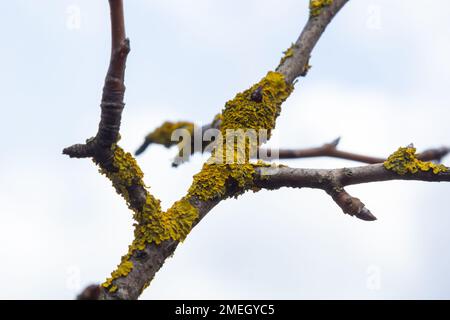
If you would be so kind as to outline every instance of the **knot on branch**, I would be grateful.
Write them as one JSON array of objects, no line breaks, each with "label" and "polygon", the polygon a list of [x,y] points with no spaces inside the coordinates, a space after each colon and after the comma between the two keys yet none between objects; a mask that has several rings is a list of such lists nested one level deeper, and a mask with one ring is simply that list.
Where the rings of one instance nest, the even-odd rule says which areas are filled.
[{"label": "knot on branch", "polygon": [[124,59],[129,53],[131,51],[130,42],[129,38],[125,38],[120,44],[119,47],[114,50],[113,53],[114,56],[119,58]]},{"label": "knot on branch", "polygon": [[126,38],[121,42],[120,41],[119,45],[111,50],[111,61],[117,62],[118,61],[124,61],[130,52],[131,51],[130,40],[131,39]]}]

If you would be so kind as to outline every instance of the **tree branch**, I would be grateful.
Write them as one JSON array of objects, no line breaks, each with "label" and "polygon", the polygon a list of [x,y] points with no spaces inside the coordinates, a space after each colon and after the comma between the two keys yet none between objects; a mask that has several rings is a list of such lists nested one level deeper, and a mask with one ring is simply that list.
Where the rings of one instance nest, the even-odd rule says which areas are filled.
[{"label": "tree branch", "polygon": [[[396,180],[449,181],[450,175],[447,168],[420,163],[422,169],[440,169],[435,172],[421,172],[401,175],[385,168],[382,164],[346,169],[325,170],[321,169],[290,169],[286,167],[271,167],[261,164],[214,164],[206,163],[201,171],[194,177],[194,181],[186,196],[176,202],[165,213],[161,210],[159,201],[148,192],[143,181],[143,174],[131,154],[124,152],[117,144],[123,107],[125,62],[130,46],[125,34],[122,0],[109,0],[111,14],[112,48],[110,65],[105,81],[101,106],[101,118],[97,135],[83,144],[67,148],[62,152],[72,157],[92,157],[134,213],[135,225],[135,239],[118,267],[101,287],[100,299],[137,299],[169,256],[173,254],[177,246],[211,209],[221,201],[230,197],[235,197],[249,190],[268,189],[277,189],[285,186],[318,188],[327,192],[345,213],[366,220],[375,219],[360,200],[349,195],[343,188],[348,185],[376,181]],[[268,130],[273,129],[281,104],[292,90],[291,85],[298,76],[305,75],[308,68],[308,60],[312,50],[328,24],[348,0],[311,1],[311,16],[297,42],[289,49],[277,69],[278,73],[270,73],[256,85],[243,93],[237,95],[236,100],[228,102],[222,114],[229,127],[244,128],[247,119],[241,112],[269,109],[268,118],[256,123]],[[406,149],[416,164],[412,147]]]},{"label": "tree branch", "polygon": [[[330,5],[323,6],[319,11],[313,11],[313,9],[310,2],[311,15],[308,21],[296,42],[293,45],[286,53],[285,57],[281,61],[280,65],[277,67],[276,71],[282,73],[288,83],[292,83],[298,76],[305,76],[309,68],[309,60],[313,49],[323,33],[329,24],[339,11],[349,0],[333,0]],[[328,1],[320,1],[324,3]]]},{"label": "tree branch", "polygon": [[284,187],[321,189],[327,192],[342,209],[346,213],[364,220],[374,220],[376,219],[365,207],[360,200],[349,195],[343,188],[350,185],[395,180],[410,180],[430,182],[450,182],[450,169],[436,174],[431,170],[427,171],[419,171],[415,174],[410,173],[402,175],[390,170],[387,170],[383,164],[373,164],[371,165],[350,168],[332,169],[303,169],[284,167],[278,167],[260,168],[256,169],[258,175],[255,182],[258,187],[271,190],[275,190]]},{"label": "tree branch", "polygon": [[[102,299],[136,299],[149,283],[168,257],[173,253],[181,239],[178,239],[178,235],[159,242],[158,238],[156,242],[152,241],[136,248],[135,241],[142,237],[139,233],[141,229],[148,233],[147,228],[155,228],[150,220],[138,221],[149,215],[144,212],[135,209],[135,216],[138,220],[135,232],[136,237],[127,256],[122,259],[122,263],[106,283],[107,289],[102,291]],[[235,165],[232,170],[228,171],[227,166],[212,166],[205,164],[204,168],[196,177],[186,197],[180,200],[198,214],[191,227],[195,226],[215,205],[225,198],[238,195],[246,190],[252,183],[249,179],[254,166],[248,165],[242,167]],[[273,78],[264,81],[275,81],[277,87],[266,100],[270,103],[275,96],[281,104],[287,91],[286,86],[276,82],[281,72],[282,78],[287,84],[291,84],[299,75],[304,75],[307,68],[307,62],[314,46],[328,24],[334,16],[345,4],[348,0],[334,0],[331,5],[324,6],[319,14],[311,15],[303,32],[295,44],[296,48],[291,48],[291,54],[282,59],[277,69],[278,74],[272,74]],[[161,219],[169,219],[177,209],[177,202],[166,212],[160,212],[158,208],[151,216],[157,215]],[[262,97],[257,97],[258,87],[250,96],[254,103],[260,103]],[[245,125],[241,119],[235,119],[237,125],[241,127]],[[211,180],[210,175],[222,179],[220,183]],[[274,122],[278,113],[274,109],[275,113],[271,114]],[[152,198],[149,203],[154,206]],[[208,196],[204,196],[205,192]]]},{"label": "tree branch", "polygon": [[127,56],[130,50],[129,41],[125,35],[124,13],[122,0],[109,0],[111,21],[111,53],[110,62],[104,85],[101,105],[101,119],[99,125],[98,131],[95,137],[87,140],[85,144],[77,144],[64,149],[62,153],[77,158],[93,157],[100,164],[109,168],[112,155],[111,147],[119,140],[119,134],[122,112],[125,104],[123,102],[125,90],[124,79],[126,62]]}]

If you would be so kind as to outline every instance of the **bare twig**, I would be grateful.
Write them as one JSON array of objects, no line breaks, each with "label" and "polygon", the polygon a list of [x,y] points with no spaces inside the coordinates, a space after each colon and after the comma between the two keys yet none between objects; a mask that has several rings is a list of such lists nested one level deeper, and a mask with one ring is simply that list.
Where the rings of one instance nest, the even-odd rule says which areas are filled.
[{"label": "bare twig", "polygon": [[[348,160],[370,164],[380,163],[384,162],[387,158],[369,156],[345,151],[339,150],[337,147],[340,141],[340,137],[331,142],[318,147],[299,149],[282,149],[278,150],[278,159],[294,159],[318,157],[330,157]],[[450,148],[446,147],[436,148],[428,149],[417,155],[420,160],[427,161],[438,161],[438,162],[450,152]],[[264,154],[269,154],[274,151],[264,150]]]},{"label": "bare twig", "polygon": [[78,144],[64,149],[62,153],[77,158],[94,157],[98,163],[108,167],[112,155],[111,146],[118,141],[122,113],[124,106],[123,102],[125,90],[124,80],[126,60],[128,54],[130,50],[129,41],[125,35],[125,30],[123,4],[123,0],[109,0],[111,17],[111,34],[112,40],[110,64],[105,80],[101,105],[101,118],[97,134],[94,138],[88,139],[85,144]]}]

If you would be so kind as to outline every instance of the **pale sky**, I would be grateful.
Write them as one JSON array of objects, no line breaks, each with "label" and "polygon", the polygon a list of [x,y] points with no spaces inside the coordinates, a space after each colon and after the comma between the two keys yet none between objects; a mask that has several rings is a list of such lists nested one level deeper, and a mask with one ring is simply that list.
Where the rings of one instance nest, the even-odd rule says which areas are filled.
[{"label": "pale sky", "polygon": [[[131,212],[91,161],[70,159],[61,154],[62,149],[96,134],[101,90],[109,58],[109,16],[107,0],[21,0],[0,2],[2,39],[0,59],[3,122],[0,131],[3,142],[0,158],[0,272],[4,275],[0,299],[72,299],[85,285],[102,282],[119,262],[133,236]],[[193,231],[157,275],[141,299],[204,299],[407,298],[450,298],[450,256],[446,247],[450,239],[450,183],[385,182],[349,187],[351,194],[361,199],[379,220],[369,223],[344,215],[332,200],[321,191],[287,189],[254,193],[220,203]],[[450,144],[448,88],[450,77],[450,2],[443,0],[430,2],[415,0],[351,0],[331,24],[312,54],[309,76],[301,79],[283,108],[271,146],[298,148],[316,146],[342,136],[341,149],[377,156],[387,156],[399,147],[413,142],[419,150]],[[308,16],[308,0],[125,0],[127,30],[132,49],[128,61],[126,102],[121,131],[123,148],[133,152],[148,132],[166,120],[190,120],[206,124],[236,93],[249,87],[276,66],[283,52],[298,36]],[[174,170],[169,163],[177,151],[154,145],[138,159],[153,194],[161,199],[164,208],[183,196],[205,157],[197,155],[188,163]],[[329,168],[360,165],[353,162],[334,159],[284,160],[287,166]]]}]

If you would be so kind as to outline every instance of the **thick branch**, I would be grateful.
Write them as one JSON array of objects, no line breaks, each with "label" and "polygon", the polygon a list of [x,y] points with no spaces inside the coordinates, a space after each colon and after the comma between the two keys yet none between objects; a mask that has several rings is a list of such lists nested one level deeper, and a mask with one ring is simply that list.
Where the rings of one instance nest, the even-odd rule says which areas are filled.
[{"label": "thick branch", "polygon": [[[116,278],[115,285],[119,288],[117,292],[111,292],[107,290],[102,290],[102,299],[113,300],[128,300],[137,299],[163,265],[166,259],[173,255],[180,241],[169,239],[158,244],[154,243],[147,244],[143,250],[135,250],[129,259],[133,266],[132,270],[124,277]],[[197,220],[192,227],[198,224],[203,217],[219,203],[222,199],[218,198],[213,200],[205,201],[201,201],[196,198],[191,198],[189,201],[197,211],[199,216]]]}]

